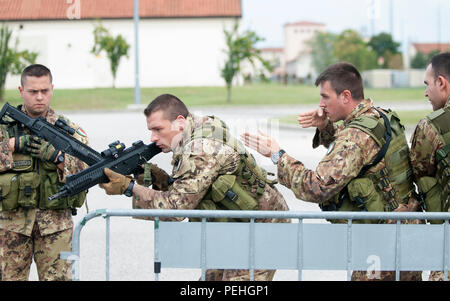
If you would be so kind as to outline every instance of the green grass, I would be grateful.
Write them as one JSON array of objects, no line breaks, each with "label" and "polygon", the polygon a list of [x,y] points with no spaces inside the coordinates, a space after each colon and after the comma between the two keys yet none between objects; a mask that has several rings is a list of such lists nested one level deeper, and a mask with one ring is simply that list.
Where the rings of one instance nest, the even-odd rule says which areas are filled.
[{"label": "green grass", "polygon": [[[284,85],[272,83],[270,84],[257,84],[233,87],[231,105],[281,105],[319,103],[319,88],[314,86]],[[55,89],[51,106],[58,110],[113,110],[124,109],[129,104],[134,104],[134,88],[98,88],[96,89]],[[166,93],[174,94],[182,100],[189,106],[213,106],[230,105],[226,103],[226,87],[169,87],[167,88],[141,88],[141,103],[145,105],[159,95]],[[424,88],[409,88],[407,89],[365,89],[365,96],[371,98],[375,101],[403,101],[424,99]],[[7,90],[5,94],[5,100],[15,105],[23,102],[17,90]]]},{"label": "green grass", "polygon": [[[430,106],[430,110],[426,110],[406,111],[396,111],[399,116],[401,121],[403,125],[416,125],[419,121],[419,120],[423,118],[427,115],[432,112],[432,110]],[[285,116],[281,118],[278,119],[280,123],[284,123],[296,125],[298,124],[297,118],[298,114],[297,115],[293,115]]]}]

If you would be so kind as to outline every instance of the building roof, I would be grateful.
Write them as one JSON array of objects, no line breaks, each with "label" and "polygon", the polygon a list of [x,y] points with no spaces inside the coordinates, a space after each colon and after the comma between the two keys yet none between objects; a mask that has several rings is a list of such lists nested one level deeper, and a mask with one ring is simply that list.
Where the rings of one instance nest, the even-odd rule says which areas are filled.
[{"label": "building roof", "polygon": [[307,21],[297,21],[299,22],[292,23],[288,23],[283,26],[318,26],[322,27],[326,25],[324,23],[320,23]]},{"label": "building roof", "polygon": [[284,50],[284,48],[277,48],[268,47],[264,48],[260,48],[259,50],[262,52],[283,52]]},{"label": "building roof", "polygon": [[[28,0],[0,0],[0,20],[6,21],[11,20],[46,20],[71,19],[67,16],[74,14],[75,8],[79,5],[79,15],[80,19],[93,19],[97,18],[106,19],[112,19],[133,18],[133,0]],[[241,17],[242,13],[241,0],[140,0],[139,4],[140,18],[164,18],[187,17]]]},{"label": "building roof", "polygon": [[438,50],[441,52],[443,52],[450,51],[450,43],[414,43],[412,44],[418,52],[420,52],[424,54],[428,54],[433,51]]}]

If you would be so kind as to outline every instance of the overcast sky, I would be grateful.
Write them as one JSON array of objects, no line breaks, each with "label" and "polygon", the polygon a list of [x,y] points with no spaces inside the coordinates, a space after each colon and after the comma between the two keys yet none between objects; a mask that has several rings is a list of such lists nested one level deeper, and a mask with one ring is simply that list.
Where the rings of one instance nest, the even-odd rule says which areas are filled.
[{"label": "overcast sky", "polygon": [[[259,47],[282,47],[284,43],[284,33],[283,28],[284,24],[300,21],[308,21],[325,23],[328,31],[338,33],[345,29],[351,28],[370,37],[374,27],[376,33],[391,31],[391,1],[393,9],[393,35],[395,40],[403,43],[412,42],[450,42],[450,0],[444,0],[242,0],[243,11],[242,28],[254,30],[259,35],[265,38],[265,42],[260,42]],[[373,20],[368,16],[375,16]]]}]

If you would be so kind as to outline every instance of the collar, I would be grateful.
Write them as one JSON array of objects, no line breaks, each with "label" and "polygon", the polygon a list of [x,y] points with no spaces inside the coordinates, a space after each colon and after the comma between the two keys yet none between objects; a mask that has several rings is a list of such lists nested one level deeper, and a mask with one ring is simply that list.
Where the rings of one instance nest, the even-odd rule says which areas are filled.
[{"label": "collar", "polygon": [[[59,116],[56,113],[50,106],[47,112],[46,116],[43,117],[50,123],[54,125],[57,120]],[[28,114],[26,110],[24,105],[21,105],[20,107],[21,111],[28,115]]]},{"label": "collar", "polygon": [[373,101],[369,98],[370,99],[365,99],[360,102],[352,111],[347,117],[344,121],[344,125],[346,126],[347,125],[354,119],[362,115],[368,111],[374,108],[373,103]]},{"label": "collar", "polygon": [[192,135],[195,129],[202,126],[202,124],[209,118],[207,117],[198,117],[190,113],[189,113],[187,117],[186,118],[186,124],[184,129],[182,133],[182,137],[177,146],[173,149],[173,153],[172,164],[173,165],[180,159],[183,153],[184,148],[192,139]]}]

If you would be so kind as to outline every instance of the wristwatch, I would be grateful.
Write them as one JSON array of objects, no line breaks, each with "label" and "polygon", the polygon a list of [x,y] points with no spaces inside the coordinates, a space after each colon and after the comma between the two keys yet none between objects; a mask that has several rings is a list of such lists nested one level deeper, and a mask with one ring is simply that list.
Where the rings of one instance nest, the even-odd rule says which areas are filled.
[{"label": "wristwatch", "polygon": [[61,154],[57,156],[56,161],[55,165],[56,164],[57,165],[65,161],[65,157],[64,153],[61,153]]},{"label": "wristwatch", "polygon": [[128,197],[131,197],[133,194],[133,189],[135,182],[134,180],[131,180],[129,185],[128,188],[124,191],[124,195]]},{"label": "wristwatch", "polygon": [[285,152],[286,153],[283,149],[281,149],[277,152],[275,152],[271,154],[271,159],[274,164],[277,165],[279,160],[282,156]]}]

